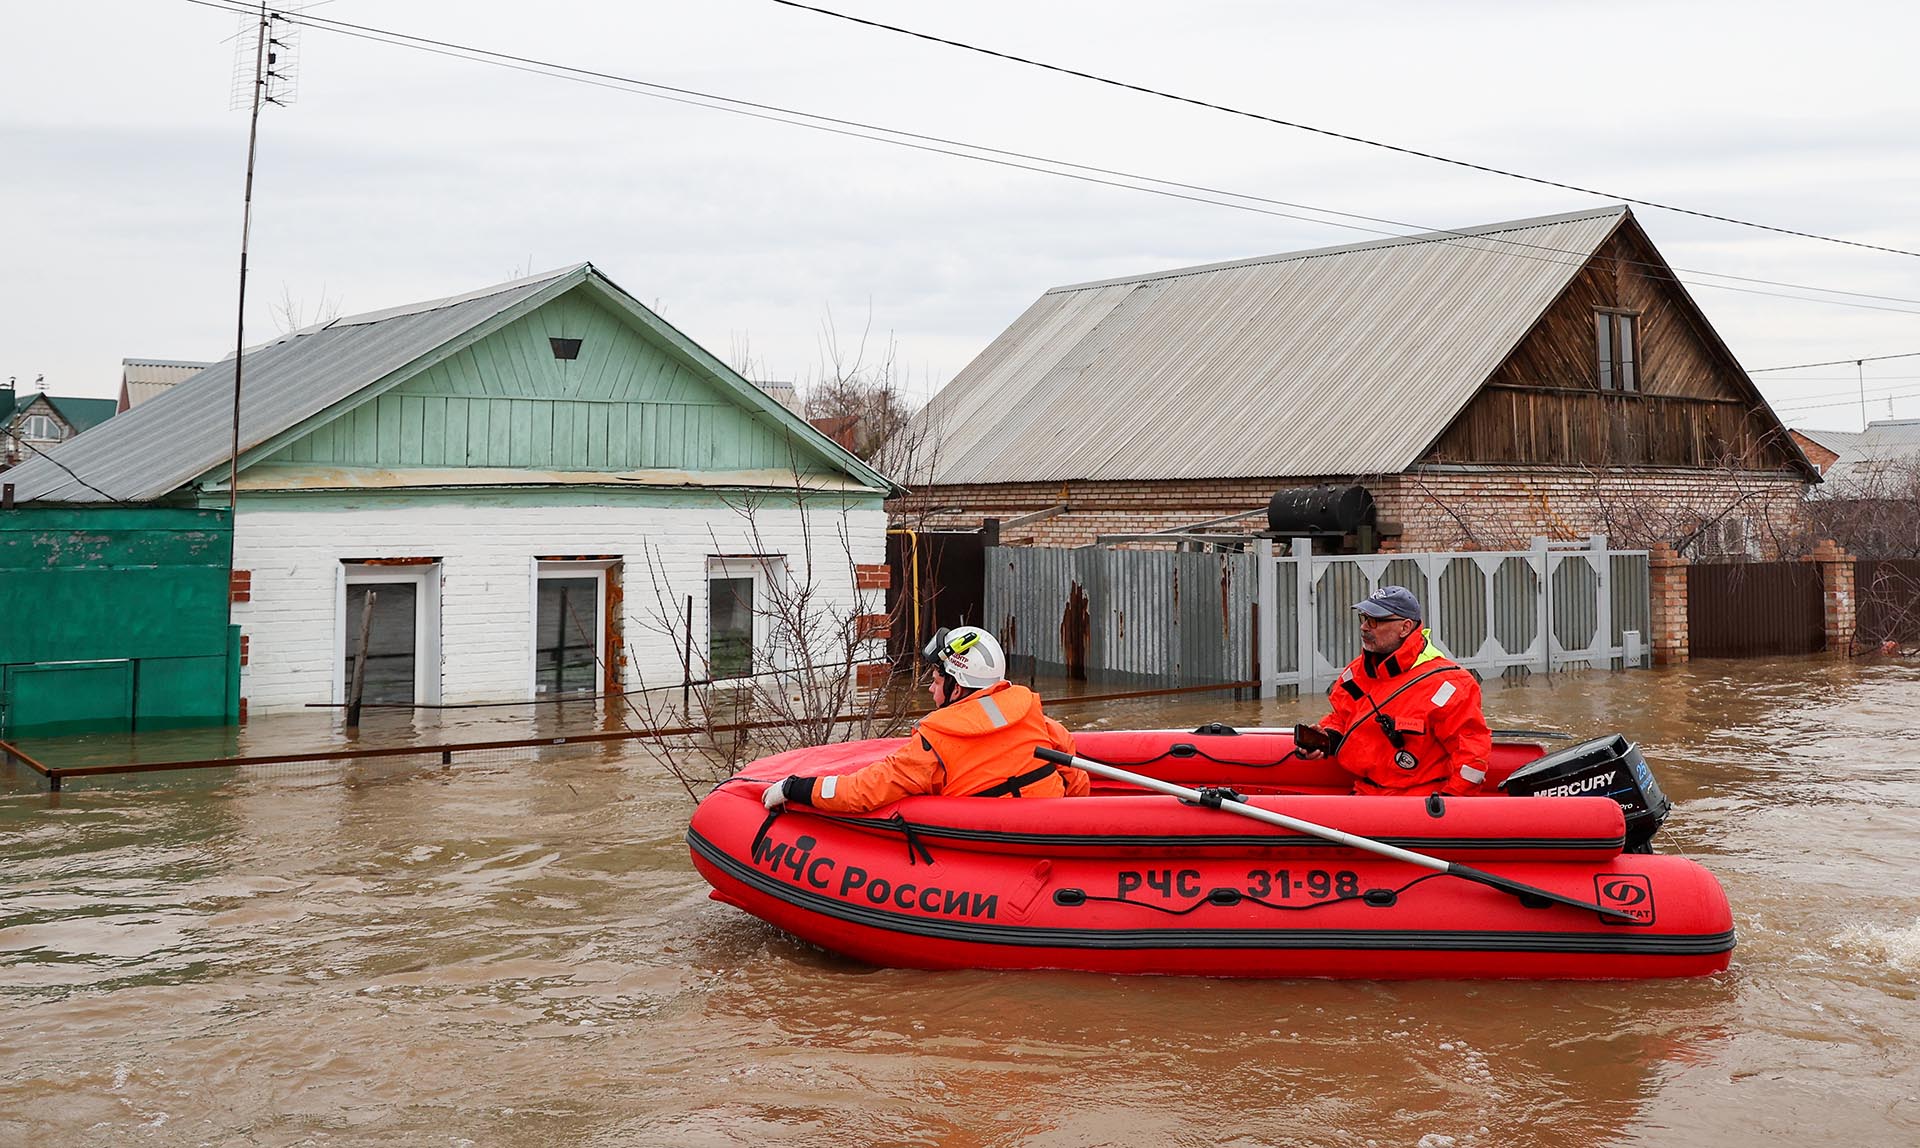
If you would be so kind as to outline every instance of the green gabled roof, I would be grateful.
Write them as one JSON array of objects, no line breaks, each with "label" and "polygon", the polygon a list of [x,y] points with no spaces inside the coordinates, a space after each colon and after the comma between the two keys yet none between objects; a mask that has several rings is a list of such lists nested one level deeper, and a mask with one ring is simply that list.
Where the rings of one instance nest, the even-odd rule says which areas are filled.
[{"label": "green gabled roof", "polygon": [[[832,442],[623,291],[590,265],[584,264],[448,298],[343,318],[284,337],[245,354],[241,410],[241,469],[275,454],[321,426],[368,412],[376,400],[576,288],[588,290],[596,301],[671,352],[715,391],[863,487],[892,494],[898,487],[858,458]],[[9,474],[21,501],[89,502],[105,498],[152,502],[198,483],[223,484],[231,434],[234,365],[230,360],[215,364],[60,450],[59,458],[84,484],[46,460],[31,460]]]},{"label": "green gabled roof", "polygon": [[65,397],[46,395],[48,401],[77,434],[106,421],[117,413],[118,405],[117,399]]}]

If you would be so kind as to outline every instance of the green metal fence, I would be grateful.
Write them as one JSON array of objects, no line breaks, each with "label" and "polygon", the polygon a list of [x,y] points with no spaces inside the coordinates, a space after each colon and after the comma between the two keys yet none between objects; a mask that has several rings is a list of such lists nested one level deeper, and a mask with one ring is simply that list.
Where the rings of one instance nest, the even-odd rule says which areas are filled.
[{"label": "green metal fence", "polygon": [[40,735],[233,722],[238,711],[239,637],[228,618],[231,523],[226,510],[154,507],[27,507],[0,511],[0,736]]}]

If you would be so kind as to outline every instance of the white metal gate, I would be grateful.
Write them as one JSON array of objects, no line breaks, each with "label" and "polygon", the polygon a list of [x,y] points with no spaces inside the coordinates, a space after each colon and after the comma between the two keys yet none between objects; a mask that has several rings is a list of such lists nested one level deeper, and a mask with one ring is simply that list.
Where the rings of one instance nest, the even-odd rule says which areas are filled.
[{"label": "white metal gate", "polygon": [[1310,692],[1327,686],[1360,649],[1352,605],[1383,585],[1404,585],[1423,603],[1428,627],[1457,663],[1489,675],[1520,667],[1551,672],[1566,668],[1623,668],[1644,666],[1650,617],[1650,586],[1646,551],[1609,551],[1602,536],[1573,546],[1540,540],[1527,551],[1314,556],[1306,539],[1293,540],[1289,556],[1276,556],[1273,541],[1261,540],[1257,599],[1276,608],[1260,611],[1259,638],[1262,696],[1273,696],[1282,686]]}]

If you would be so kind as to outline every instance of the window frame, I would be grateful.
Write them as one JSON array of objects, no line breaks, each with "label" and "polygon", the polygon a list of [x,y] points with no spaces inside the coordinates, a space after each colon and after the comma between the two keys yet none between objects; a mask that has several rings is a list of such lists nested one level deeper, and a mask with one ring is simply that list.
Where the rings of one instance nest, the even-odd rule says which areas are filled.
[{"label": "window frame", "polygon": [[441,649],[440,612],[441,564],[438,559],[420,560],[397,559],[373,562],[341,559],[335,587],[335,617],[332,668],[334,705],[347,705],[347,590],[349,585],[410,584],[415,587],[415,705],[432,705],[441,702]]},{"label": "window frame", "polygon": [[[770,619],[765,605],[771,601],[776,574],[785,567],[785,554],[729,554],[706,556],[706,622],[705,651],[707,678],[714,682],[746,681],[757,675],[785,668],[780,652],[772,648]],[[712,620],[713,596],[712,584],[715,579],[736,579],[749,578],[753,583],[754,603],[751,611],[749,661],[747,675],[719,678],[714,675],[713,661],[714,657]]]},{"label": "window frame", "polygon": [[[555,701],[596,697],[607,691],[608,572],[620,559],[566,560],[547,560],[535,558],[531,560],[527,668],[528,697],[530,701]],[[593,576],[596,582],[595,612],[598,623],[595,627],[595,688],[588,694],[552,694],[542,697],[539,692],[539,583],[545,578],[579,578]]]},{"label": "window frame", "polygon": [[[66,437],[59,421],[50,414],[35,412],[24,416],[18,424],[18,434],[21,439],[48,442],[61,442]],[[34,430],[36,423],[45,425],[46,430],[42,432]]]},{"label": "window frame", "polygon": [[[1644,393],[1643,344],[1639,327],[1640,311],[1622,308],[1596,307],[1595,312],[1596,386],[1603,394],[1638,395]],[[1622,354],[1622,330],[1626,332],[1627,354]]]}]

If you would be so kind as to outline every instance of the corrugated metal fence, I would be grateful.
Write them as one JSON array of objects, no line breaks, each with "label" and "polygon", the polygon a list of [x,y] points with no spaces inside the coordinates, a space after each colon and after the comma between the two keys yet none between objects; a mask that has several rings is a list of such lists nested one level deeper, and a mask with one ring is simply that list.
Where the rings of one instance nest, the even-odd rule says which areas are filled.
[{"label": "corrugated metal fence", "polygon": [[1819,567],[1809,561],[1696,564],[1688,569],[1688,640],[1692,657],[1734,657],[1806,654],[1825,649],[1823,586]]},{"label": "corrugated metal fence", "polygon": [[1303,557],[1274,555],[1272,542],[1258,542],[1256,553],[1195,553],[1087,548],[1071,550],[1007,547],[988,550],[985,617],[1016,659],[1034,658],[1039,671],[1105,680],[1149,680],[1185,684],[1262,679],[1267,694],[1285,686],[1309,691],[1324,687],[1359,650],[1351,605],[1382,585],[1405,585],[1422,601],[1435,634],[1460,663],[1484,672],[1645,665],[1651,614],[1647,554],[1643,551],[1613,551],[1599,540],[1577,549],[1541,546],[1529,551],[1309,557],[1304,542],[1291,547]]},{"label": "corrugated metal fence", "polygon": [[998,546],[987,551],[985,619],[1015,659],[1035,658],[1039,671],[1107,681],[1163,681],[1181,684],[1248,680],[1252,671],[1254,555],[1082,548],[1066,550]]}]

